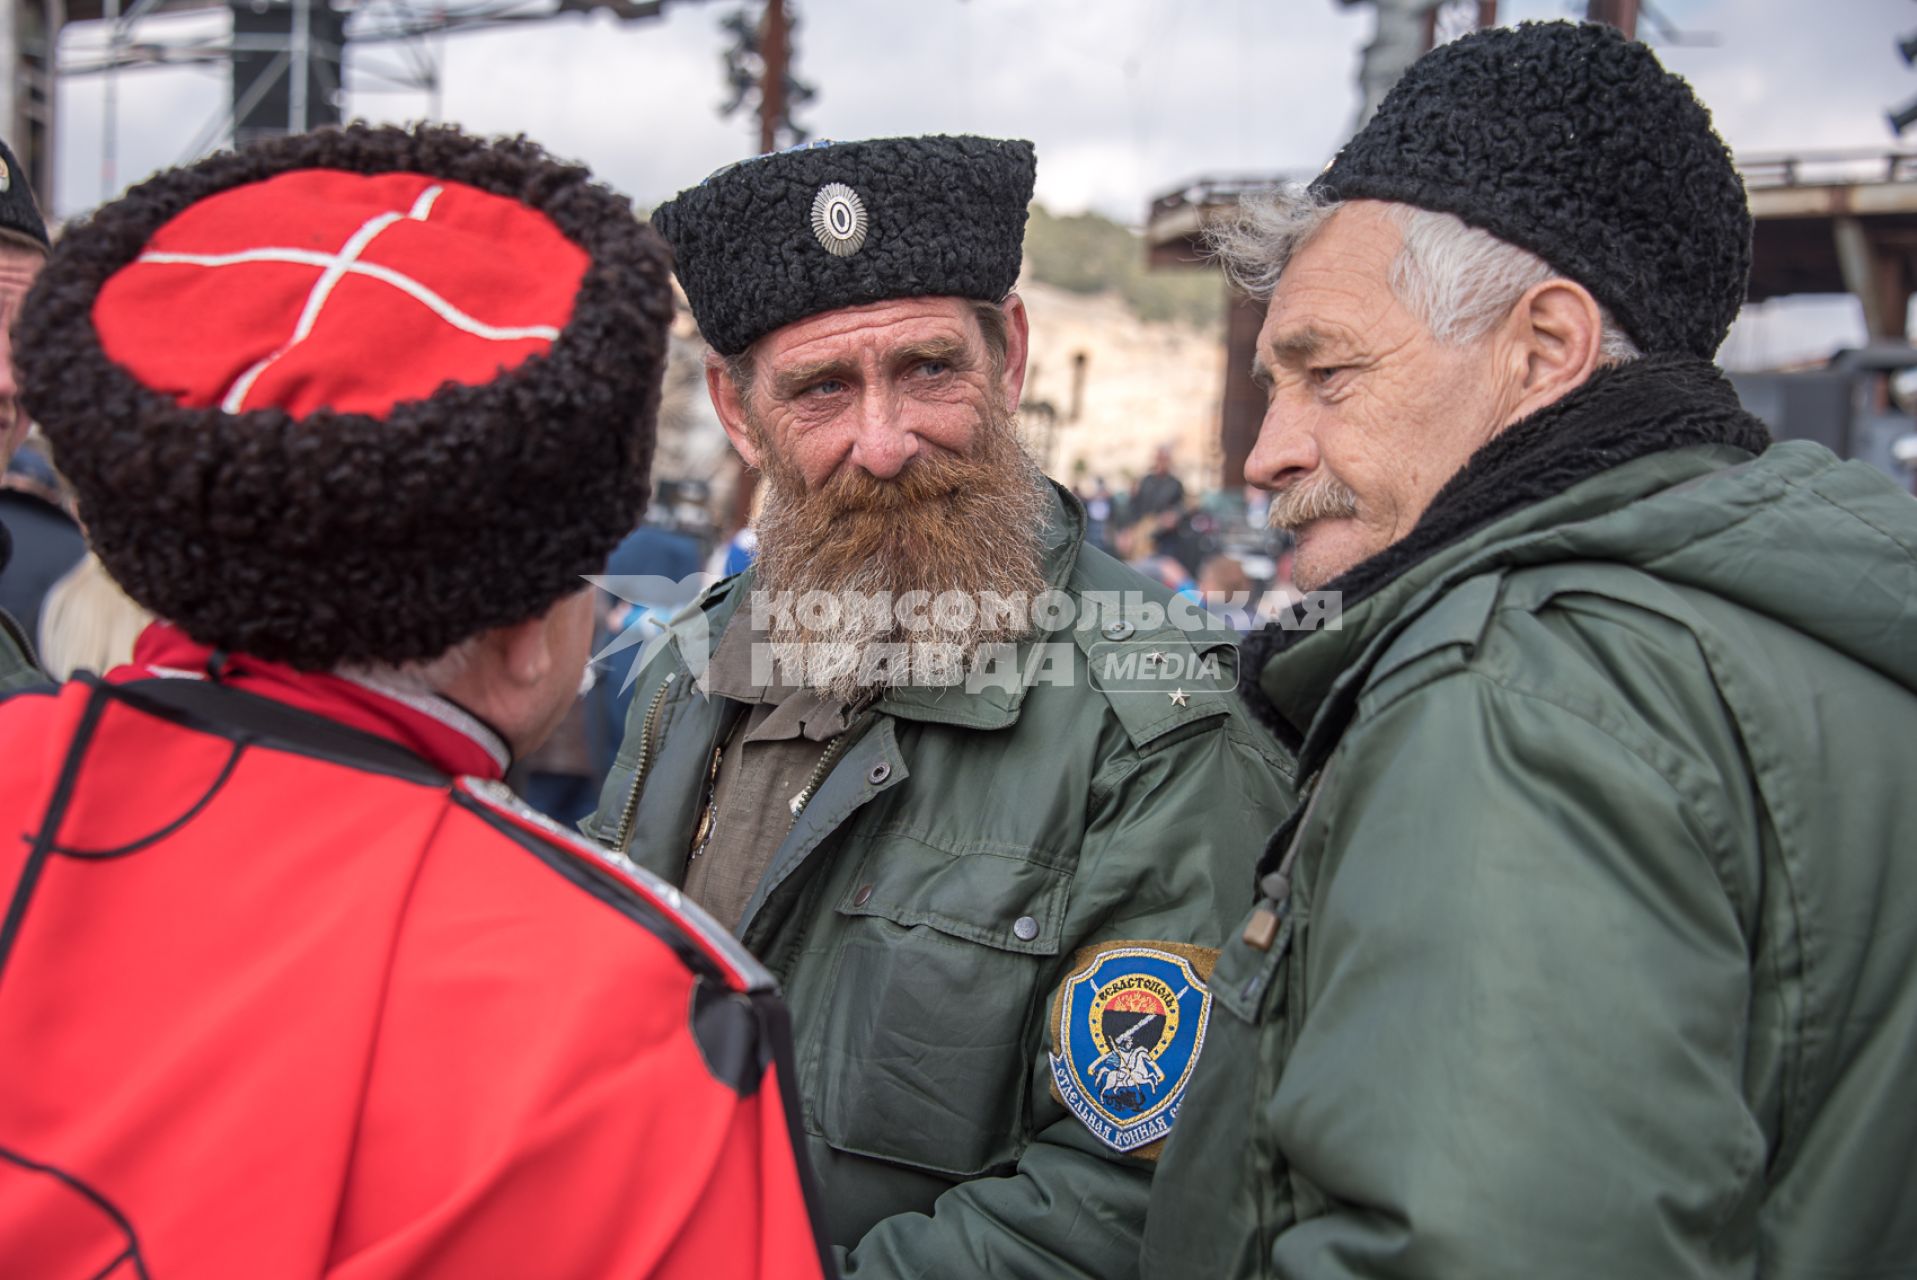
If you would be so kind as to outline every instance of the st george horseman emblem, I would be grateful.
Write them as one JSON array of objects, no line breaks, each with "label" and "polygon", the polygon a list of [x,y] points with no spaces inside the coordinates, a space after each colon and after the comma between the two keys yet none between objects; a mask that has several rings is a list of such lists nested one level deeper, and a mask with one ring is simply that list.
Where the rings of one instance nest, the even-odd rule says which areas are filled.
[{"label": "st george horseman emblem", "polygon": [[1146,945],[1109,944],[1096,951],[1065,980],[1056,1003],[1051,1076],[1060,1099],[1102,1141],[1120,1152],[1132,1152],[1168,1135],[1206,1036],[1211,996],[1201,976],[1184,956]]}]

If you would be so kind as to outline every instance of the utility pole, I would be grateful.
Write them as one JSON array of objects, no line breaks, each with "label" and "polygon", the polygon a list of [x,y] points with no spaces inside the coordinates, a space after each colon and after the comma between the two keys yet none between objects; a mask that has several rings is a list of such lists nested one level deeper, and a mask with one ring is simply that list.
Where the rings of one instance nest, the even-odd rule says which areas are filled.
[{"label": "utility pole", "polygon": [[760,152],[766,154],[778,149],[778,136],[786,115],[786,83],[789,54],[790,27],[783,0],[766,0],[760,31],[760,49],[762,64],[760,87]]},{"label": "utility pole", "polygon": [[[790,24],[783,0],[766,0],[758,35],[758,50],[761,64],[759,84],[760,153],[767,154],[779,149],[779,134],[786,117],[786,85],[790,43]],[[740,467],[738,487],[734,490],[730,526],[742,530],[750,523],[758,482],[758,471]]]},{"label": "utility pole", "polygon": [[1638,19],[1641,7],[1640,0],[1588,0],[1586,15],[1588,21],[1611,25],[1616,28],[1628,39],[1635,39]]},{"label": "utility pole", "polygon": [[[1447,5],[1443,0],[1437,0],[1426,7],[1423,20],[1423,51],[1431,51],[1440,41],[1441,10],[1449,38],[1458,35],[1461,22],[1465,21],[1461,13],[1467,6],[1456,2]],[[1498,25],[1498,0],[1474,0],[1475,16],[1471,30],[1489,29]]]},{"label": "utility pole", "polygon": [[[725,76],[732,95],[718,110],[725,117],[743,108],[756,90],[760,154],[777,152],[785,142],[804,142],[808,134],[789,117],[794,104],[803,105],[815,96],[812,87],[792,78],[790,67],[794,20],[785,0],[765,0],[756,25],[752,22],[744,6],[724,19],[720,27],[733,36],[734,42],[724,55]],[[759,474],[741,467],[727,526],[727,535],[748,525]]]},{"label": "utility pole", "polygon": [[797,20],[789,0],[763,0],[755,19],[750,6],[742,6],[721,21],[721,29],[732,36],[732,43],[723,56],[725,79],[731,95],[719,108],[721,117],[728,117],[754,104],[759,124],[759,153],[765,154],[808,139],[808,132],[792,119],[793,110],[810,102],[816,96],[814,88],[792,75],[792,49]]}]

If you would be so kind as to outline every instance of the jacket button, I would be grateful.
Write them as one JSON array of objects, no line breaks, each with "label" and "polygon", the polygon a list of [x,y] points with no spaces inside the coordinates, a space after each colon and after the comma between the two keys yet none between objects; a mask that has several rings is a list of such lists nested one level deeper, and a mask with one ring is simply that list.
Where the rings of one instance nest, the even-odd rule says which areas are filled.
[{"label": "jacket button", "polygon": [[856,892],[853,899],[853,906],[862,907],[868,903],[874,893],[874,885],[868,883],[860,887]]},{"label": "jacket button", "polygon": [[1106,639],[1114,641],[1122,641],[1131,637],[1136,629],[1133,623],[1121,619],[1109,622],[1104,625],[1101,633]]},{"label": "jacket button", "polygon": [[890,777],[891,767],[888,763],[882,761],[873,765],[868,772],[868,782],[874,785],[882,784]]},{"label": "jacket button", "polygon": [[1013,932],[1019,940],[1029,942],[1035,939],[1039,931],[1038,923],[1032,916],[1020,916],[1013,925]]}]

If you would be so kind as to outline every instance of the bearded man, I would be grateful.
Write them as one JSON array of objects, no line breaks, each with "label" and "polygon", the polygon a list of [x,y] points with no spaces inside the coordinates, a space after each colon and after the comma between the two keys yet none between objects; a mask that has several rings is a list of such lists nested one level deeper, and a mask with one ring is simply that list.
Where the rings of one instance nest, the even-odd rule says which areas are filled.
[{"label": "bearded man", "polygon": [[[1153,1163],[1205,1038],[1209,966],[1265,833],[1289,794],[1281,755],[1228,692],[1237,668],[1231,635],[1176,607],[1167,593],[1084,543],[1083,507],[1037,472],[1013,433],[1029,332],[1015,285],[1035,164],[1029,143],[925,137],[805,147],[725,169],[655,212],[712,355],[708,389],[735,447],[767,480],[756,567],[698,601],[641,669],[625,744],[589,830],[730,922],[782,980],[794,1014],[804,1121],[833,1240],[849,1275],[1103,1277],[1133,1275]],[[1124,1108],[1105,1105],[1091,1069],[1113,1046],[1145,1051],[1164,1073]]]},{"label": "bearded man", "polygon": [[1228,261],[1271,296],[1256,359],[1272,399],[1246,473],[1275,492],[1274,517],[1297,533],[1297,581],[1343,591],[1342,629],[1258,635],[1263,710],[1316,784],[1261,863],[1260,898],[1216,965],[1213,1035],[1152,1194],[1145,1273],[1224,1277],[1877,1276],[1908,1273],[1917,1252],[1917,926],[1916,796],[1903,768],[1917,731],[1917,505],[1879,473],[1803,442],[1771,443],[1711,361],[1744,297],[1752,227],[1740,180],[1702,105],[1648,50],[1606,27],[1547,24],[1473,34],[1425,56],[1309,191],[1284,195],[1224,237]]}]

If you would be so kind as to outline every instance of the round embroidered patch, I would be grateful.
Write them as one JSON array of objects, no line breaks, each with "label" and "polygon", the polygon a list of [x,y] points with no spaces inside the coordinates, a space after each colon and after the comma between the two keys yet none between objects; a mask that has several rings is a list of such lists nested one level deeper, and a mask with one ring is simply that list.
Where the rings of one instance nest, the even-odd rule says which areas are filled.
[{"label": "round embroidered patch", "polygon": [[1120,1152],[1130,1152],[1168,1136],[1204,1041],[1212,998],[1203,980],[1183,956],[1151,947],[1124,946],[1098,951],[1065,979],[1058,1002],[1051,1070],[1061,1100],[1099,1139]]},{"label": "round embroidered patch", "polygon": [[836,256],[848,256],[858,251],[865,242],[868,224],[866,209],[860,196],[850,186],[835,182],[822,187],[815,198],[811,214],[812,229],[821,246]]},{"label": "round embroidered patch", "polygon": [[107,280],[93,304],[93,321],[107,355],[149,387],[190,408],[216,407],[231,413],[274,406],[300,418],[319,409],[384,417],[395,404],[428,398],[446,383],[482,385],[549,349],[569,320],[589,256],[540,211],[460,182],[403,172],[372,175],[309,168],[234,188],[192,205],[153,234],[138,257]]}]

